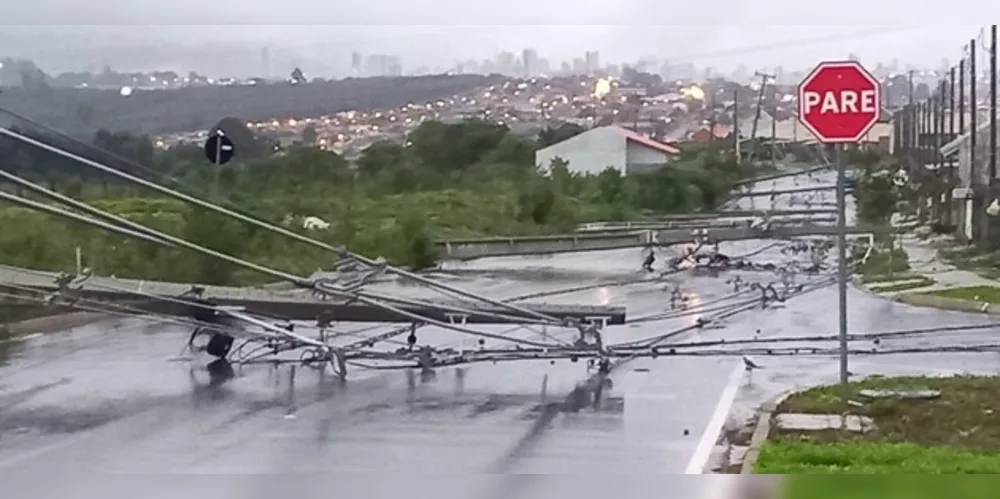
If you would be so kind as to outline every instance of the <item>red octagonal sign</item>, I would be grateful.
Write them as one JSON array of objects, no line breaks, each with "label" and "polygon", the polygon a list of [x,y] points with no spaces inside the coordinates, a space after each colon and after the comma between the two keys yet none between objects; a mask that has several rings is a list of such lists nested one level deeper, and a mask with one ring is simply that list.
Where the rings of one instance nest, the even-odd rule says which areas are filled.
[{"label": "red octagonal sign", "polygon": [[822,62],[800,83],[798,91],[798,115],[803,124],[813,132],[822,143],[845,143],[858,142],[879,120],[881,111],[880,88],[879,82],[859,63],[851,61],[844,62]]}]

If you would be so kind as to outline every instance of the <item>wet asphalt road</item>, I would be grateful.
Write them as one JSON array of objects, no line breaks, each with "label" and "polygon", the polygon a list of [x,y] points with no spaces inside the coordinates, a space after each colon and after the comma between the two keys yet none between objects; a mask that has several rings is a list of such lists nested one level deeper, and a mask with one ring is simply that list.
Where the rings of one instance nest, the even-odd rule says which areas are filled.
[{"label": "wet asphalt road", "polygon": [[[177,360],[188,330],[124,318],[30,340],[18,346],[0,369],[0,472],[219,473],[385,473],[676,474],[687,470],[727,385],[742,364],[739,356],[638,359],[617,370],[602,399],[577,412],[560,412],[557,405],[588,372],[585,363],[528,361],[439,369],[431,379],[418,373],[374,371],[353,367],[346,385],[308,368],[245,366],[223,387],[209,387],[203,359]],[[606,252],[485,260],[450,264],[439,275],[450,283],[499,298],[578,286],[648,278],[636,271],[642,259],[641,249]],[[690,296],[688,308],[712,316],[711,308],[743,301],[747,296],[732,297],[731,273],[715,277],[686,274],[625,286],[608,285],[539,298],[535,301],[588,304],[625,304],[632,319],[670,312],[668,293],[675,285]],[[749,311],[723,321],[719,326],[682,334],[670,341],[789,337],[837,333],[836,287],[831,286],[790,300],[781,308]],[[765,369],[739,379],[740,390],[729,423],[742,422],[757,404],[784,391],[838,379],[836,357],[754,357]],[[851,290],[849,297],[851,332],[880,331],[941,325],[987,323],[983,316],[914,308]],[[940,372],[993,372],[1000,359],[994,354],[927,354],[853,357],[850,370],[858,375]],[[656,336],[695,322],[697,314],[608,328],[607,344]],[[876,350],[912,345],[976,344],[994,341],[997,329],[885,340]],[[787,260],[770,241],[745,241],[721,245],[731,256],[759,252],[755,261]],[[424,328],[417,334],[420,343],[475,348],[474,342],[452,332]],[[516,485],[470,479],[457,497],[490,497]],[[243,482],[223,486],[233,497],[250,495],[259,486]],[[377,288],[408,294],[424,294],[419,288],[380,284]],[[744,281],[773,282],[774,274],[743,272]],[[701,490],[694,482],[678,480],[670,485],[683,490]],[[539,333],[521,328],[508,334],[538,339]],[[572,338],[572,331],[551,329],[547,333],[562,339]],[[797,182],[782,179],[777,188],[790,187]],[[535,483],[517,493],[543,490]],[[491,332],[512,331],[509,327],[482,328]],[[799,275],[797,283],[818,279]]]}]

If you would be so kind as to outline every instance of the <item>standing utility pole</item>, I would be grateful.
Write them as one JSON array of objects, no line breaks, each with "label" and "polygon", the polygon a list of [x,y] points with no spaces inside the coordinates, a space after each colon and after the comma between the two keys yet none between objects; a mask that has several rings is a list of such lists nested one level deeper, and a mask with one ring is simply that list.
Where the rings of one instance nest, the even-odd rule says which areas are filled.
[{"label": "standing utility pole", "polygon": [[991,25],[990,65],[990,98],[989,131],[989,181],[991,186],[997,175],[997,121],[996,117],[997,99],[997,25]]},{"label": "standing utility pole", "polygon": [[775,116],[776,112],[772,114],[771,125],[771,157],[772,163],[776,165],[777,161],[777,133],[776,125],[777,121]]},{"label": "standing utility pole", "polygon": [[717,111],[715,105],[715,92],[713,87],[708,97],[708,104],[710,115],[709,114],[710,122],[710,129],[709,127],[710,135],[709,142],[714,144],[715,138],[715,134],[717,118]]},{"label": "standing utility pole", "polygon": [[976,53],[977,39],[972,39],[969,43],[970,54],[969,59],[970,86],[969,99],[970,120],[969,155],[970,188],[973,208],[971,214],[973,231],[972,236],[973,241],[978,241],[981,232],[980,223],[981,217],[979,210],[978,196],[980,192],[978,188],[979,184],[979,174],[977,166],[977,141],[978,115]]},{"label": "standing utility pole", "polygon": [[733,132],[735,152],[737,164],[741,163],[740,137],[739,114],[739,106],[738,102],[739,94],[738,88],[734,90],[733,97],[734,101],[733,108]]},{"label": "standing utility pole", "polygon": [[[945,196],[946,222],[949,227],[954,227],[954,221],[953,190],[955,186],[955,167],[956,169],[955,155],[951,155],[948,160],[947,182]],[[955,126],[955,110],[956,72],[954,66],[949,71],[948,112],[948,140],[949,144],[957,138]]]},{"label": "standing utility pole", "polygon": [[959,115],[958,134],[961,135],[965,133],[965,124],[966,126],[965,118],[966,108],[965,77],[966,71],[964,57],[959,64],[958,79],[959,77],[958,85],[959,97],[958,101],[959,105]]},{"label": "standing utility pole", "polygon": [[947,194],[951,189],[946,181],[950,170],[946,166],[944,158],[939,151],[947,143],[945,139],[947,130],[948,93],[949,89],[947,80],[942,79],[939,84],[937,104],[937,119],[935,127],[936,132],[934,156],[935,161],[938,165],[937,176],[937,182],[939,189],[936,195],[939,207],[938,222],[947,227],[948,223],[950,206]]},{"label": "standing utility pole", "polygon": [[914,104],[914,87],[913,83],[914,71],[910,70],[908,73],[908,104]]}]

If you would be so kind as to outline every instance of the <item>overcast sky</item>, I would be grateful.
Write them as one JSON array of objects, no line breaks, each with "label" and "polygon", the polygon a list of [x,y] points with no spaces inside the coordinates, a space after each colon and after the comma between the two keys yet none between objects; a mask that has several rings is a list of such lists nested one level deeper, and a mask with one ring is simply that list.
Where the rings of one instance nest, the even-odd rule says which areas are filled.
[{"label": "overcast sky", "polygon": [[[282,73],[298,64],[311,76],[343,74],[349,68],[351,51],[399,54],[409,70],[419,66],[448,67],[458,60],[487,58],[502,50],[517,51],[530,46],[550,60],[573,59],[587,50],[600,50],[602,63],[622,63],[648,56],[728,69],[744,62],[749,68],[807,67],[824,58],[842,58],[853,52],[869,63],[892,60],[936,67],[942,58],[959,59],[962,44],[980,33],[975,21],[1000,18],[1000,2],[949,0],[945,11],[942,0],[842,0],[830,3],[838,9],[823,13],[824,4],[794,0],[733,1],[623,0],[505,0],[501,2],[366,0],[358,3],[339,0],[96,0],[81,3],[64,0],[32,0],[5,4],[0,32],[0,56],[32,57],[49,72],[101,67],[105,61],[120,70],[174,69],[217,74],[261,74],[263,47],[269,47],[272,73]],[[945,22],[946,26],[930,27],[930,20]],[[649,25],[651,21],[676,23],[672,25]]]}]

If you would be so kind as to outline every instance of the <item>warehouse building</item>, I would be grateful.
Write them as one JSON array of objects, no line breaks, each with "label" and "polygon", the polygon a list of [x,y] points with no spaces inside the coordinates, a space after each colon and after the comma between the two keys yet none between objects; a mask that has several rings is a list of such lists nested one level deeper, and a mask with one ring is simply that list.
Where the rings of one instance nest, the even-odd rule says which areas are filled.
[{"label": "warehouse building", "polygon": [[612,125],[594,128],[566,140],[539,150],[535,153],[535,163],[546,170],[557,158],[567,162],[570,172],[589,174],[598,174],[609,167],[614,168],[624,174],[630,174],[654,171],[675,158],[680,152],[677,148],[654,140],[621,127]]}]

